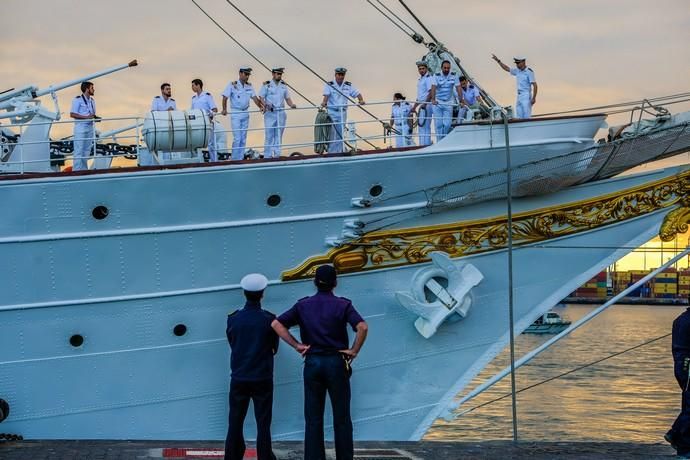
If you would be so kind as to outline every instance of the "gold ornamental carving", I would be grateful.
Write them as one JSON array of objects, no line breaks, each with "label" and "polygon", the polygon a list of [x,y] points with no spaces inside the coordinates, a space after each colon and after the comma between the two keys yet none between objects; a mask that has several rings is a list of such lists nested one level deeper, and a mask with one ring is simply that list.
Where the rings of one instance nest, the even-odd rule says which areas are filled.
[{"label": "gold ornamental carving", "polygon": [[[334,249],[325,254],[309,258],[299,266],[282,273],[282,280],[286,281],[311,278],[319,265],[333,263],[339,273],[351,273],[428,262],[432,251],[442,251],[454,258],[491,251],[506,249],[508,241],[507,215],[493,218],[431,226],[379,231],[369,233],[356,240]],[[672,239],[676,233],[687,231],[690,220],[690,171],[666,179],[623,191],[586,200],[513,215],[512,224],[513,247],[522,246],[603,227],[680,204],[684,207],[675,210],[668,214],[660,232],[660,237]]]}]

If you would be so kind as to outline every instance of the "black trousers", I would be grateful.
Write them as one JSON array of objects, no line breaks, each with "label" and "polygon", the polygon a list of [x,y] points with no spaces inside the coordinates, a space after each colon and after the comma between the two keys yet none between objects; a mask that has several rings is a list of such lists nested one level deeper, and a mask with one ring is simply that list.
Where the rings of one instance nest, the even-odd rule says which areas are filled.
[{"label": "black trousers", "polygon": [[231,380],[229,398],[229,411],[228,432],[225,444],[225,460],[243,460],[246,447],[243,432],[243,427],[250,401],[253,401],[257,430],[257,460],[275,460],[276,458],[272,451],[270,427],[272,418],[273,388],[273,380],[249,382]]},{"label": "black trousers", "polygon": [[679,455],[686,455],[690,454],[690,388],[688,384],[688,369],[683,367],[683,362],[679,360],[674,363],[674,371],[676,379],[681,389],[681,409],[680,413],[674,422],[672,427],[668,434],[670,435]]},{"label": "black trousers", "polygon": [[353,442],[353,428],[350,411],[351,392],[350,383],[350,375],[342,355],[338,353],[327,355],[307,354],[303,371],[304,381],[305,447],[305,460],[325,460],[324,427],[324,415],[326,395],[330,398],[333,416],[335,451],[337,460],[352,460],[354,455]]}]

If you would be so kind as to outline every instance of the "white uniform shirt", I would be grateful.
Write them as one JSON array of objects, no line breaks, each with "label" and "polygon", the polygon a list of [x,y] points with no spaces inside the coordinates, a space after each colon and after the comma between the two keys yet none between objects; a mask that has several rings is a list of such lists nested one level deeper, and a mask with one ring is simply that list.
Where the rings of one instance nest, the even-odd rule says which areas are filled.
[{"label": "white uniform shirt", "polygon": [[256,94],[250,82],[244,84],[238,80],[229,83],[222,94],[230,100],[230,107],[234,110],[239,110],[244,111],[248,109],[251,98],[255,97]]},{"label": "white uniform shirt", "polygon": [[432,87],[435,81],[434,77],[428,72],[424,75],[419,77],[417,84],[417,102],[425,102],[428,97]]},{"label": "white uniform shirt", "polygon": [[[95,99],[91,97],[87,97],[82,94],[82,95],[77,96],[73,99],[71,109],[71,113],[75,113],[81,115],[94,115],[96,112],[96,108]],[[92,125],[94,123],[93,119],[87,119],[83,120],[76,120],[81,126]]]},{"label": "white uniform shirt", "polygon": [[162,96],[155,96],[152,101],[151,108],[152,111],[167,111],[168,109],[177,110],[175,100],[172,98],[168,98],[167,102]]},{"label": "white uniform shirt", "polygon": [[199,109],[210,115],[212,114],[213,109],[218,109],[210,93],[206,92],[202,92],[200,95],[195,94],[192,96],[191,105],[191,109]]},{"label": "white uniform shirt", "polygon": [[531,93],[531,84],[536,82],[535,76],[533,71],[529,68],[525,68],[524,70],[520,70],[517,68],[510,68],[510,75],[516,76],[517,88],[518,97],[528,97]]},{"label": "white uniform shirt", "polygon": [[449,72],[447,76],[440,72],[441,73],[436,73],[433,79],[433,83],[436,87],[436,101],[447,102],[452,101],[454,93],[456,95],[456,88],[459,84],[459,76],[454,72]]},{"label": "white uniform shirt", "polygon": [[395,125],[400,125],[406,123],[412,107],[410,103],[406,101],[403,101],[399,104],[393,104],[391,117],[394,121]]},{"label": "white uniform shirt", "polygon": [[342,85],[338,85],[335,80],[333,80],[324,85],[323,95],[328,97],[327,105],[331,109],[339,110],[341,105],[343,111],[348,110],[346,106],[349,102],[348,97],[353,99],[358,97],[360,93],[358,89],[348,81],[343,81]]},{"label": "white uniform shirt", "polygon": [[264,83],[259,91],[259,95],[266,101],[268,111],[271,108],[276,108],[283,109],[286,99],[291,98],[288,86],[282,80],[276,84],[275,80],[271,80]]},{"label": "white uniform shirt", "polygon": [[480,96],[479,89],[475,86],[469,83],[466,88],[462,89],[463,97],[466,104],[470,105],[474,105],[477,101]]}]

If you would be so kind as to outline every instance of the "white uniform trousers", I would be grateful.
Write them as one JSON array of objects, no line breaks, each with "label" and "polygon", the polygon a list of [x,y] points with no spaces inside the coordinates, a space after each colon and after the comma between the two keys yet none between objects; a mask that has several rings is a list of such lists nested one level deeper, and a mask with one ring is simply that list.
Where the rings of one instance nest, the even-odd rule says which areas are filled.
[{"label": "white uniform trousers", "polygon": [[409,146],[414,145],[411,138],[410,134],[410,128],[407,122],[405,121],[400,123],[395,123],[394,128],[399,133],[395,133],[395,147],[400,148]]},{"label": "white uniform trousers", "polygon": [[421,104],[418,110],[418,128],[419,146],[431,145],[431,131],[432,115],[430,106],[426,104]]},{"label": "white uniform trousers", "polygon": [[517,97],[516,106],[516,117],[522,119],[526,119],[531,117],[531,113],[532,107],[530,94],[528,92],[527,94],[519,93]]},{"label": "white uniform trousers", "polygon": [[452,99],[451,101],[439,101],[439,104],[433,106],[433,113],[435,125],[436,138],[437,142],[442,139],[450,132],[453,113]]},{"label": "white uniform trousers", "polygon": [[73,164],[72,169],[73,171],[86,170],[89,168],[87,162],[94,142],[95,132],[93,123],[75,122],[73,141]]},{"label": "white uniform trousers", "polygon": [[328,112],[332,120],[333,125],[332,125],[330,137],[330,142],[328,148],[328,154],[337,153],[342,153],[344,150],[344,129],[347,118],[347,112],[340,109],[329,109]]},{"label": "white uniform trousers", "polygon": [[264,113],[265,137],[264,154],[264,158],[276,158],[281,156],[281,151],[282,139],[285,128],[286,120],[286,113],[284,109],[279,108],[275,108],[272,110]]},{"label": "white uniform trousers", "polygon": [[231,113],[231,123],[233,134],[232,153],[231,160],[243,160],[244,158],[246,147],[247,132],[249,124],[249,113],[245,110],[233,110]]}]

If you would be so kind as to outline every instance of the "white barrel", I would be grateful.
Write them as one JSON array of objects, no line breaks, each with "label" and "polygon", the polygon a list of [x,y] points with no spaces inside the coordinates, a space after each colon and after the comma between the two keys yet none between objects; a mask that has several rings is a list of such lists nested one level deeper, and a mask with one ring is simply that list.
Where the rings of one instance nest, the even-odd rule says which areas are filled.
[{"label": "white barrel", "polygon": [[162,151],[166,152],[189,151],[206,147],[212,134],[211,122],[208,116],[201,110],[196,109],[185,111],[152,111],[148,113],[144,121],[142,132],[146,144],[150,151]]}]

